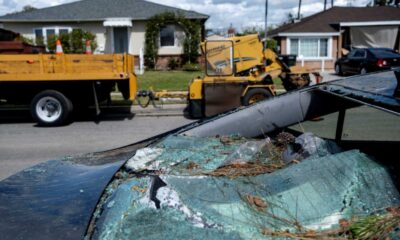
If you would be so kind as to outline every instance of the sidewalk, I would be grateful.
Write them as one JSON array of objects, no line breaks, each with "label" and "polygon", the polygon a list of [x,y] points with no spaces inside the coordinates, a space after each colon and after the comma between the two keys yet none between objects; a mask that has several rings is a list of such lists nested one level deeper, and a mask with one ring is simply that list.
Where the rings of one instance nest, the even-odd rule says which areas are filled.
[{"label": "sidewalk", "polygon": [[150,104],[147,108],[143,108],[137,105],[131,106],[131,112],[135,114],[137,116],[183,116],[183,112],[185,107],[186,107],[186,101],[185,103],[179,104],[173,104],[157,105],[157,107],[154,107],[154,106]]}]

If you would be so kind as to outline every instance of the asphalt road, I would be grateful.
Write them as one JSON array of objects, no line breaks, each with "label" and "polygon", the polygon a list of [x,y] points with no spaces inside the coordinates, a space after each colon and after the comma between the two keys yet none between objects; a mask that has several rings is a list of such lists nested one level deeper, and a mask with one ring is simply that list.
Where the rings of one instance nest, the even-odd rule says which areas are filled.
[{"label": "asphalt road", "polygon": [[97,123],[91,120],[79,120],[67,126],[52,128],[47,128],[37,127],[35,123],[29,122],[29,118],[8,118],[4,121],[4,113],[2,121],[0,111],[0,180],[26,168],[45,161],[59,158],[63,156],[107,150],[127,145],[184,125],[192,122],[182,116],[129,116],[105,117],[100,119]]}]

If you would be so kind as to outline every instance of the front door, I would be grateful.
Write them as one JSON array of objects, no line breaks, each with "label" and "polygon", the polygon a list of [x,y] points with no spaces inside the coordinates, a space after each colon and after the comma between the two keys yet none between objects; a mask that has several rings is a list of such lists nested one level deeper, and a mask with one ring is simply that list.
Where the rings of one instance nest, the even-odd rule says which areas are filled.
[{"label": "front door", "polygon": [[128,52],[128,28],[126,27],[114,27],[113,31],[114,43],[114,53],[121,53]]}]

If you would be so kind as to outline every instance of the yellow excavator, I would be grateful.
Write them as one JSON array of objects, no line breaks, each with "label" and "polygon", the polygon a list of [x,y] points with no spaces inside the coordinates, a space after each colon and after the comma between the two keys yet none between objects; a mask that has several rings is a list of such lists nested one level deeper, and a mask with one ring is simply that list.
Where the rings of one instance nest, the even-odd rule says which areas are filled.
[{"label": "yellow excavator", "polygon": [[201,49],[205,57],[205,76],[202,78],[199,77],[191,81],[189,87],[187,112],[190,118],[200,118],[213,116],[220,113],[225,112],[244,105],[249,105],[261,100],[272,97],[276,94],[273,79],[278,77],[282,80],[284,88],[288,91],[300,88],[310,84],[310,76],[313,75],[319,80],[321,79],[319,74],[298,66],[291,66],[290,62],[284,60],[289,56],[278,56],[275,52],[270,49],[264,49],[260,38],[258,34],[234,37],[221,40],[204,41],[201,45]]}]

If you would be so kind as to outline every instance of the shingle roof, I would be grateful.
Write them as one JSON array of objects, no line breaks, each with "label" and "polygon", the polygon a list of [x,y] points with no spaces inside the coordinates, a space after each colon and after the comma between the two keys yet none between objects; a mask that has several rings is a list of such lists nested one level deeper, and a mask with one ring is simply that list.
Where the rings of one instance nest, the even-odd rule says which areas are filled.
[{"label": "shingle roof", "polygon": [[66,4],[30,11],[5,15],[0,17],[0,22],[39,21],[90,21],[103,20],[109,18],[131,18],[134,20],[143,20],[148,19],[155,15],[168,11],[168,12],[183,13],[185,17],[192,19],[206,19],[210,16],[192,11],[188,11],[155,3],[142,0],[83,0]]},{"label": "shingle roof", "polygon": [[333,7],[323,12],[318,13],[302,19],[300,22],[288,24],[282,26],[270,32],[269,35],[276,35],[279,33],[300,33],[304,32],[311,33],[316,33],[337,32],[338,30],[339,23],[352,22],[360,22],[383,21],[400,21],[400,8],[384,6],[378,6],[376,7]]}]

